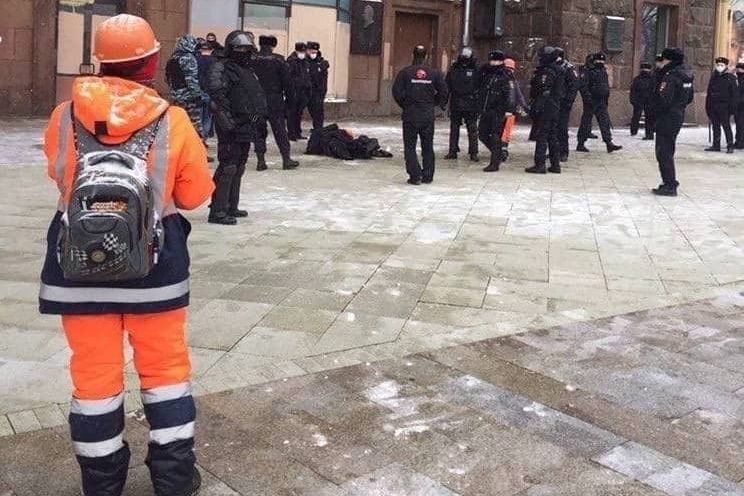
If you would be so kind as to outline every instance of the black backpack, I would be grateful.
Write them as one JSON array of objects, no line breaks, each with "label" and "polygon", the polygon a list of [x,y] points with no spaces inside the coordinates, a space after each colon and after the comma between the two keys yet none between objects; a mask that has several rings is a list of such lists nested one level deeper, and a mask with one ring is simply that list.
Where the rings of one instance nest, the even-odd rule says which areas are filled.
[{"label": "black backpack", "polygon": [[77,152],[76,175],[69,200],[64,206],[58,248],[58,259],[65,278],[72,281],[91,282],[110,282],[145,278],[157,263],[159,249],[162,244],[161,212],[156,212],[154,198],[147,163],[147,155],[156,138],[161,118],[134,134],[126,143],[112,146],[102,144],[73,117]]}]

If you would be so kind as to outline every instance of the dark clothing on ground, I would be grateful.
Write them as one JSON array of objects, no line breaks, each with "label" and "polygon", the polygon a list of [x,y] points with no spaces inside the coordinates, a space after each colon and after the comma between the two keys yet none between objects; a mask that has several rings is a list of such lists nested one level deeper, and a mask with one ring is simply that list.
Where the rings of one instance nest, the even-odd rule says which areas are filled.
[{"label": "dark clothing on ground", "polygon": [[271,53],[268,49],[262,49],[257,58],[255,69],[256,74],[266,95],[268,107],[268,117],[259,121],[257,127],[256,154],[266,153],[266,141],[268,134],[268,124],[270,124],[275,141],[283,159],[287,160],[290,156],[290,145],[286,127],[285,117],[286,113],[285,98],[290,92],[291,81],[288,66],[281,55]]},{"label": "dark clothing on ground", "polygon": [[[444,109],[448,98],[448,89],[444,77],[440,72],[420,63],[416,63],[401,70],[397,76],[392,89],[394,99],[402,109],[403,133],[405,152],[406,168],[411,180],[433,181],[435,165],[435,159],[433,146],[435,111],[436,105]],[[423,171],[417,155],[416,146],[419,137],[421,142],[423,161]]]},{"label": "dark clothing on ground", "polygon": [[546,157],[549,153],[551,167],[560,167],[560,146],[558,138],[558,120],[560,115],[561,103],[566,96],[565,77],[563,70],[559,63],[554,62],[549,64],[538,66],[532,78],[530,95],[534,134],[536,143],[534,157],[534,165],[539,168],[545,168]]},{"label": "dark clothing on ground", "polygon": [[630,102],[633,107],[633,115],[631,120],[630,129],[631,135],[637,135],[640,125],[640,118],[643,113],[645,119],[645,135],[648,139],[653,136],[652,120],[650,117],[653,113],[652,109],[655,86],[655,79],[653,75],[650,71],[643,71],[632,81],[630,92]]},{"label": "dark clothing on ground", "polygon": [[730,73],[719,73],[715,70],[711,76],[708,86],[706,100],[706,112],[713,128],[713,148],[721,148],[721,130],[722,128],[726,138],[727,146],[732,147],[734,143],[730,120],[731,115],[735,114],[739,98],[739,90],[737,84],[737,77]]},{"label": "dark clothing on ground", "polygon": [[478,154],[478,126],[479,100],[478,95],[479,73],[475,59],[471,57],[466,60],[459,60],[452,65],[447,75],[446,80],[450,93],[450,135],[449,150],[450,154],[456,154],[460,151],[459,146],[460,130],[461,124],[465,123],[467,130],[469,142],[468,153],[472,156]]},{"label": "dark clothing on ground", "polygon": [[301,125],[303,112],[308,106],[311,97],[312,87],[312,81],[310,75],[310,68],[308,59],[300,59],[295,51],[288,57],[287,62],[289,70],[290,80],[290,90],[287,96],[287,125],[289,138],[293,140],[299,139],[302,134]]},{"label": "dark clothing on ground", "polygon": [[682,63],[671,63],[659,72],[660,82],[655,95],[657,115],[656,126],[656,155],[662,179],[665,186],[672,188],[677,188],[676,172],[674,158],[676,140],[684,121],[685,109],[693,101],[694,93],[693,85],[694,75],[691,69]]},{"label": "dark clothing on ground", "polygon": [[377,157],[390,158],[391,154],[382,150],[377,139],[371,138],[364,135],[355,138],[345,130],[339,128],[337,124],[333,124],[318,130],[313,130],[307,146],[306,154],[327,156],[344,160],[363,159],[371,159]]}]

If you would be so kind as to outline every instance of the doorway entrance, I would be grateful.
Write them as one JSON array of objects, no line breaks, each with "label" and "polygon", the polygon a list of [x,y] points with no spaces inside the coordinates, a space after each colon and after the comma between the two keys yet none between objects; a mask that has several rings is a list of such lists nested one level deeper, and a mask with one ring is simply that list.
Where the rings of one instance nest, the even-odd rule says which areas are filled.
[{"label": "doorway entrance", "polygon": [[437,32],[438,16],[432,15],[397,12],[395,18],[395,27],[393,61],[394,75],[412,62],[412,51],[415,46],[422,45],[427,48],[430,62],[434,67],[438,67],[437,52]]}]

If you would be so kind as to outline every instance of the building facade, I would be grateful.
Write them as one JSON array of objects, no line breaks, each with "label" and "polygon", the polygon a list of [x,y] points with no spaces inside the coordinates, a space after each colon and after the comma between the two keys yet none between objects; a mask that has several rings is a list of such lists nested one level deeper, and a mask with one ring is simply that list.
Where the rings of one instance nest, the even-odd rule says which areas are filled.
[{"label": "building facade", "polygon": [[[97,71],[92,55],[92,34],[97,24],[109,16],[128,11],[149,19],[163,45],[162,68],[178,37],[188,31],[200,37],[211,31],[221,38],[234,29],[246,29],[259,34],[274,34],[279,40],[278,52],[288,55],[296,41],[318,41],[331,65],[328,105],[330,116],[387,115],[396,111],[389,91],[397,71],[410,62],[412,46],[419,44],[429,47],[432,65],[445,70],[460,47],[463,31],[463,0],[0,0],[0,115],[46,115],[55,103],[68,97],[72,81],[77,74]],[[467,32],[481,58],[494,47],[503,49],[520,59],[522,77],[526,79],[533,65],[536,51],[545,44],[563,46],[575,62],[582,62],[586,54],[610,48],[608,65],[613,89],[611,111],[615,125],[624,125],[628,115],[627,92],[640,63],[651,60],[666,45],[683,46],[696,73],[697,92],[704,92],[715,55],[725,55],[735,63],[744,57],[744,0],[508,0],[471,0],[471,21]],[[699,95],[688,119],[704,122],[704,99]],[[166,90],[161,71],[159,89]]]}]

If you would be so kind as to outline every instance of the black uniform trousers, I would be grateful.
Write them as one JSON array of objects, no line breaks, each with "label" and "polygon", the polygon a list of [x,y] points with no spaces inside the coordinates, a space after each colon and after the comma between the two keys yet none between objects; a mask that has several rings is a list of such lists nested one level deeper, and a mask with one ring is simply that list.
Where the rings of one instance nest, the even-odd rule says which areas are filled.
[{"label": "black uniform trousers", "polygon": [[556,109],[552,111],[547,111],[535,117],[533,127],[535,131],[535,140],[534,165],[541,168],[545,167],[547,157],[549,154],[551,166],[560,167],[560,145],[558,137],[558,126],[560,114],[560,110]]},{"label": "black uniform trousers", "polygon": [[744,105],[740,105],[737,110],[735,116],[736,130],[735,143],[738,148],[744,148]]},{"label": "black uniform trousers", "polygon": [[[585,105],[580,127],[577,136],[577,140],[581,145],[587,140],[591,132],[592,122],[592,117],[596,117],[600,128],[602,139],[606,144],[612,142],[611,125],[608,111],[607,104],[603,102],[592,102],[591,107]],[[587,113],[590,107],[591,113]]]},{"label": "black uniform trousers", "polygon": [[310,94],[308,89],[297,91],[292,97],[289,102],[287,110],[287,127],[289,139],[294,140],[299,139],[302,134],[301,124],[304,111],[308,106],[310,98]]},{"label": "black uniform trousers", "polygon": [[313,129],[319,130],[323,128],[325,120],[324,111],[324,103],[325,97],[318,95],[312,95],[308,102],[308,110],[311,116],[313,124]]},{"label": "black uniform trousers", "polygon": [[579,144],[583,144],[587,140],[592,131],[594,112],[591,102],[584,99],[582,99],[583,105],[582,114],[579,128],[577,132],[577,140]]},{"label": "black uniform trousers", "polygon": [[655,145],[656,156],[663,184],[669,187],[675,188],[679,185],[676,179],[676,171],[674,157],[676,149],[676,141],[684,120],[684,112],[678,112],[670,111],[658,115],[656,122],[656,140]]},{"label": "black uniform trousers", "polygon": [[[569,105],[567,103],[561,106],[558,122],[558,136],[560,152],[561,155],[569,155],[569,126],[573,103]],[[591,120],[590,125],[591,127]]]},{"label": "black uniform trousers", "polygon": [[633,105],[633,114],[631,119],[630,128],[631,135],[635,135],[638,133],[640,126],[640,120],[642,114],[644,117],[644,125],[645,137],[649,138],[653,138],[653,113],[650,105]]},{"label": "black uniform trousers", "polygon": [[[434,121],[414,122],[403,121],[403,130],[404,152],[407,173],[411,179],[416,180],[420,179],[427,180],[433,179],[435,168],[435,157],[433,145],[434,135]],[[417,144],[420,137],[423,162],[423,170],[419,160],[417,150]]]},{"label": "black uniform trousers", "polygon": [[268,124],[270,126],[277,146],[283,159],[288,159],[290,155],[290,144],[286,126],[285,116],[285,112],[284,108],[280,106],[274,107],[270,106],[268,118],[260,119],[257,124],[256,135],[257,133],[256,146],[256,154],[265,154],[267,150]]},{"label": "black uniform trousers", "polygon": [[[238,209],[242,177],[245,172],[251,145],[250,141],[245,141],[232,133],[218,133],[218,160],[219,164],[214,175],[215,190],[212,197],[212,202],[210,207],[212,215],[227,214]],[[236,138],[241,140],[236,142]]]},{"label": "black uniform trousers", "polygon": [[450,115],[450,131],[449,152],[456,155],[460,150],[459,146],[460,136],[460,129],[464,121],[467,130],[468,138],[468,155],[478,155],[478,140],[479,136],[478,123],[478,117],[477,113],[457,110],[451,110]]},{"label": "black uniform trousers", "polygon": [[721,130],[722,128],[725,135],[727,145],[732,146],[734,142],[730,119],[730,115],[728,106],[724,106],[720,107],[713,107],[710,112],[709,116],[713,130],[713,147],[721,147]]},{"label": "black uniform trousers", "polygon": [[491,164],[495,165],[499,165],[503,159],[502,146],[502,137],[505,121],[505,112],[501,111],[487,111],[481,117],[478,132],[478,136],[480,140],[491,152]]}]

